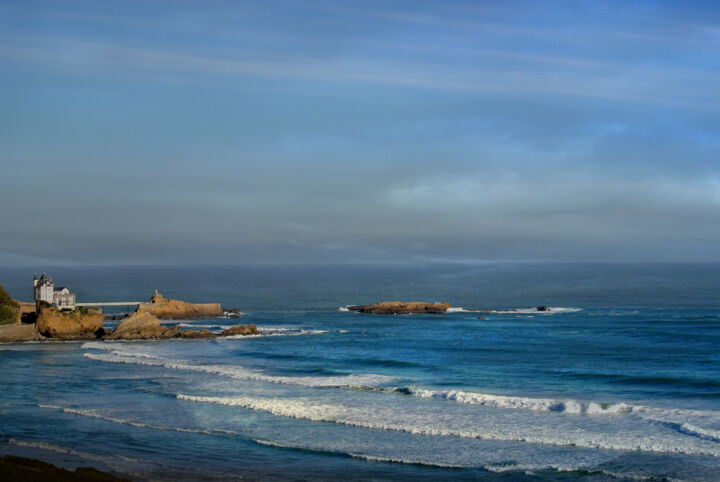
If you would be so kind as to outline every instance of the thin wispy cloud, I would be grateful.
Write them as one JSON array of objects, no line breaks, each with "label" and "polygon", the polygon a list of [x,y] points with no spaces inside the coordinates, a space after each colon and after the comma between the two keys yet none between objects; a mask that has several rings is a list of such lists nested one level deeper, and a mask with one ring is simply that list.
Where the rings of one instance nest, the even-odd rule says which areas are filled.
[{"label": "thin wispy cloud", "polygon": [[[114,7],[81,1],[67,4],[10,2],[0,6],[0,101],[0,147],[3,151],[0,202],[3,215],[17,220],[16,228],[0,237],[0,261],[12,263],[38,259],[84,262],[175,262],[195,256],[198,262],[234,262],[537,259],[647,260],[718,259],[720,152],[720,69],[715,60],[718,20],[713,9],[697,3],[681,8],[662,2],[653,8],[638,4],[587,5],[583,10],[571,4],[445,2],[441,4],[410,2],[282,2],[274,9],[261,2],[226,4],[122,3]],[[42,232],[53,232],[53,242],[41,241]]]}]

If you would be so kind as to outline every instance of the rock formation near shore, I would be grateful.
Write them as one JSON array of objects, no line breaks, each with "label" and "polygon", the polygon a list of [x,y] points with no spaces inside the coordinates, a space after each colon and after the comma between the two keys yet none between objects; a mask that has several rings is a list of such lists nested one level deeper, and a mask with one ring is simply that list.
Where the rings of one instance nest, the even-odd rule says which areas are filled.
[{"label": "rock formation near shore", "polygon": [[161,319],[181,319],[211,317],[222,317],[224,312],[219,303],[191,303],[179,300],[168,299],[163,296],[156,290],[149,302],[140,304],[137,309],[137,312],[145,312]]},{"label": "rock formation near shore", "polygon": [[38,306],[36,328],[39,333],[46,337],[58,340],[66,340],[87,339],[96,337],[102,335],[103,321],[103,315],[102,310],[82,308],[71,311],[61,311],[56,307],[45,304]]},{"label": "rock formation near shore", "polygon": [[[198,339],[215,338],[217,335],[206,329],[198,330],[190,330],[182,331],[181,326],[175,326],[169,327],[161,325],[160,319],[146,312],[136,312],[129,316],[119,323],[117,327],[103,338],[107,340],[140,340],[177,338]],[[254,323],[247,326],[241,325],[237,325],[226,330],[218,336],[246,335],[260,334]]]},{"label": "rock formation near shore", "polygon": [[104,337],[106,340],[115,340],[119,339],[132,340],[162,339],[182,337],[182,329],[178,326],[170,327],[162,326],[160,320],[153,315],[145,312],[136,312],[121,321],[114,330]]},{"label": "rock formation near shore", "polygon": [[362,305],[348,306],[347,309],[363,313],[378,314],[435,314],[444,313],[452,306],[448,303],[435,303],[435,304],[423,302],[405,302],[394,301],[390,302],[382,302],[369,305]]},{"label": "rock formation near shore", "polygon": [[213,333],[206,329],[203,329],[198,331],[192,330],[186,330],[182,332],[182,338],[194,339],[213,338],[217,336],[217,335]]},{"label": "rock formation near shore", "polygon": [[243,336],[260,334],[260,332],[257,328],[256,325],[251,323],[252,324],[246,325],[239,324],[232,327],[223,331],[220,336],[232,336],[243,335]]}]

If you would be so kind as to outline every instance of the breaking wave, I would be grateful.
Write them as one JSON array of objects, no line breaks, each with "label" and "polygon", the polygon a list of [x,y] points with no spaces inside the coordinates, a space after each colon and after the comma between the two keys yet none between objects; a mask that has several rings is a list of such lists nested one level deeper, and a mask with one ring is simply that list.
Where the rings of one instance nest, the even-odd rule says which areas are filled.
[{"label": "breaking wave", "polygon": [[629,413],[644,407],[634,406],[623,403],[602,403],[591,401],[547,399],[508,396],[469,392],[458,390],[433,390],[405,387],[400,387],[392,390],[400,393],[422,398],[433,398],[453,401],[461,403],[509,409],[515,409],[569,413],[574,414],[610,414]]},{"label": "breaking wave", "polygon": [[88,359],[110,363],[130,364],[163,367],[168,369],[207,373],[237,379],[265,382],[278,384],[297,385],[311,387],[355,387],[374,386],[390,382],[395,378],[377,374],[356,374],[320,377],[302,376],[295,377],[291,376],[279,376],[269,375],[259,371],[232,365],[197,365],[177,360],[163,359],[147,353],[118,350],[111,346],[99,348],[109,350],[108,354],[86,353],[82,355]]}]

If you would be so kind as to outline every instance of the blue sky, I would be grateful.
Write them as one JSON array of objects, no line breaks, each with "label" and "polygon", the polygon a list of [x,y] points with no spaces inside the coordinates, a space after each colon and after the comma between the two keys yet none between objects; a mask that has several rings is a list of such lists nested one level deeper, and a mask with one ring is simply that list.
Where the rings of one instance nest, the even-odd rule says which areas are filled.
[{"label": "blue sky", "polygon": [[0,213],[6,221],[0,233],[0,264],[107,263],[129,264],[543,261],[720,261],[720,8],[713,2],[483,2],[441,1],[49,2],[0,2]]}]

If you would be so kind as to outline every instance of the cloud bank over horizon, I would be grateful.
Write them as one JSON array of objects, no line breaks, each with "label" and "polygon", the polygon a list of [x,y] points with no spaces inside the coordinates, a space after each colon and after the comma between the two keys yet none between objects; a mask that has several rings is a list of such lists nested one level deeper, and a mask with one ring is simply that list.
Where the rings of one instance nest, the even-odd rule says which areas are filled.
[{"label": "cloud bank over horizon", "polygon": [[0,213],[5,220],[0,236],[0,265],[76,263],[133,264],[552,261],[720,261],[720,9],[711,2],[463,2],[372,1],[184,2],[6,2],[0,4]]}]

